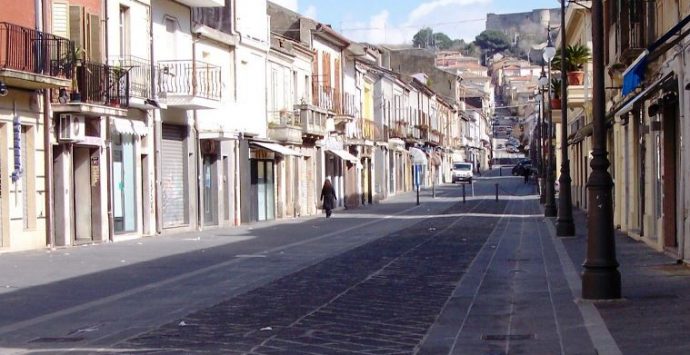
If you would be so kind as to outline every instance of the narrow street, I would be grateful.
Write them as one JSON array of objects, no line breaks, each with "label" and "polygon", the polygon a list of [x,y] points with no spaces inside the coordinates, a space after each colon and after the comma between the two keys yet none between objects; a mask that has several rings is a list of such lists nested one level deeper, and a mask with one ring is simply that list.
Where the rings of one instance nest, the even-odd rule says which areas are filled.
[{"label": "narrow street", "polygon": [[[51,353],[105,352],[188,353],[200,352],[269,354],[326,353],[398,354],[421,353],[534,353],[535,349],[557,354],[577,345],[585,353],[593,353],[575,305],[562,277],[558,261],[545,258],[544,248],[552,248],[531,183],[524,185],[520,177],[498,176],[495,169],[492,177],[478,178],[473,185],[466,185],[467,202],[463,204],[461,184],[438,187],[435,200],[429,191],[422,191],[421,205],[416,207],[414,194],[405,194],[379,205],[352,211],[337,211],[333,219],[313,218],[252,225],[238,228],[52,251],[0,255],[1,268],[23,271],[0,280],[0,346],[20,352]],[[500,201],[495,201],[495,183],[499,184]]]}]

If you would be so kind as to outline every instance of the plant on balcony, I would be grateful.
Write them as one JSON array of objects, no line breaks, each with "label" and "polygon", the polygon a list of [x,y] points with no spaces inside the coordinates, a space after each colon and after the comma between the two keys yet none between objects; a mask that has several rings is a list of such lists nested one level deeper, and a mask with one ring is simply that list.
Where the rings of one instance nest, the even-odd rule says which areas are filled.
[{"label": "plant on balcony", "polygon": [[554,96],[550,98],[550,105],[551,109],[561,109],[561,102],[560,95],[562,86],[562,82],[560,78],[555,78],[555,77],[551,79],[551,88],[553,95]]},{"label": "plant on balcony", "polygon": [[[567,46],[565,55],[566,65],[566,69],[568,77],[568,85],[582,85],[584,81],[584,66],[591,58],[591,52],[589,48],[581,44],[574,44],[576,45]],[[561,60],[562,56],[559,49],[552,62],[552,68],[557,69],[561,69]]]},{"label": "plant on balcony", "polygon": [[86,52],[84,49],[78,46],[74,45],[66,55],[63,59],[65,66],[71,68],[72,76],[72,84],[70,96],[70,102],[81,102],[81,95],[79,91],[78,73],[78,68],[82,67],[83,56]]}]

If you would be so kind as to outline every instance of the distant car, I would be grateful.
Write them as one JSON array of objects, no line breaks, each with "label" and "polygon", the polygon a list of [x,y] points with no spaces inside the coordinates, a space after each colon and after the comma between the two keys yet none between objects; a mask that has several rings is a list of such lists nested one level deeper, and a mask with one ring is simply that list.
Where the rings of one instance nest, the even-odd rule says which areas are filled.
[{"label": "distant car", "polygon": [[455,183],[458,181],[465,181],[471,183],[473,178],[473,166],[471,163],[457,162],[453,163],[452,174],[452,182]]},{"label": "distant car", "polygon": [[525,169],[529,169],[530,170],[532,169],[531,162],[530,160],[522,160],[513,167],[512,170],[511,174],[514,176],[522,176],[524,173]]}]

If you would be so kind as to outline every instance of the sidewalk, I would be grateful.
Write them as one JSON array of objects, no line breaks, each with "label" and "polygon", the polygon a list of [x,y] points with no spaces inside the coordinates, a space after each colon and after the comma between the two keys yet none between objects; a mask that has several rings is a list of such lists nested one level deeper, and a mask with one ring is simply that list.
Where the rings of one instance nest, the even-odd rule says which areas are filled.
[{"label": "sidewalk", "polygon": [[[687,335],[690,327],[690,269],[686,265],[676,264],[675,260],[662,253],[656,252],[644,244],[617,232],[616,236],[617,258],[622,279],[622,300],[606,302],[593,302],[595,306],[623,354],[690,354],[690,340]],[[577,230],[577,237],[560,239],[579,274],[586,255],[586,216],[582,210],[574,210],[574,217]]]},{"label": "sidewalk", "polygon": [[559,354],[690,354],[690,341],[687,337],[690,320],[690,268],[620,233],[616,232],[617,256],[622,276],[622,300],[588,302],[581,299],[581,273],[586,251],[587,219],[584,211],[574,210],[576,237],[560,238],[555,235],[555,219],[544,219],[542,207],[534,195],[532,199],[512,200],[499,223],[459,284],[420,348],[420,354]]}]

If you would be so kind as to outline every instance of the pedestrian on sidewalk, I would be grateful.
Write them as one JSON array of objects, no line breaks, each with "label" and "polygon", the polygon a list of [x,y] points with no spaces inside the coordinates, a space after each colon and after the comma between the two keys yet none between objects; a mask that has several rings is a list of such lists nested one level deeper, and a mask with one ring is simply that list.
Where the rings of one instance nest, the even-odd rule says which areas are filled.
[{"label": "pedestrian on sidewalk", "polygon": [[527,184],[529,180],[529,178],[531,174],[531,169],[530,169],[527,167],[523,167],[522,171],[523,173],[524,179],[524,183]]},{"label": "pedestrian on sidewalk", "polygon": [[321,194],[321,199],[323,202],[323,208],[326,213],[326,217],[329,218],[335,205],[335,200],[337,200],[335,192],[330,180],[326,179],[323,186]]}]

